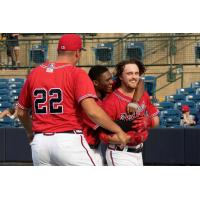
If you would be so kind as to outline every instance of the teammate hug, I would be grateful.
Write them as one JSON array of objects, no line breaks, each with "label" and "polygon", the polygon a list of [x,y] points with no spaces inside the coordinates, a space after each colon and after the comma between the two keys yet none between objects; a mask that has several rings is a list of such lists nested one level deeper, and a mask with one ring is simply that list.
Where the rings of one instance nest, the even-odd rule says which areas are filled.
[{"label": "teammate hug", "polygon": [[[55,62],[46,62],[31,71],[21,91],[17,107],[18,116],[26,131],[31,144],[33,165],[53,165],[90,166],[103,165],[102,156],[100,152],[100,139],[109,146],[106,151],[106,158],[108,165],[142,165],[142,159],[141,154],[142,148],[142,144],[148,136],[147,130],[149,126],[155,126],[159,123],[157,110],[150,102],[148,94],[137,89],[139,85],[140,76],[144,73],[144,67],[140,62],[135,60],[122,62],[117,65],[117,87],[112,93],[112,86],[113,82],[110,72],[105,68],[97,67],[90,70],[89,75],[83,70],[75,66],[84,50],[82,47],[82,41],[79,35],[75,34],[66,34],[60,38],[57,49],[58,55]],[[120,126],[114,120],[131,121],[131,127],[127,134]],[[132,102],[133,96],[140,100],[136,104]],[[136,162],[139,156],[140,161]],[[32,114],[30,117],[30,110]]]}]

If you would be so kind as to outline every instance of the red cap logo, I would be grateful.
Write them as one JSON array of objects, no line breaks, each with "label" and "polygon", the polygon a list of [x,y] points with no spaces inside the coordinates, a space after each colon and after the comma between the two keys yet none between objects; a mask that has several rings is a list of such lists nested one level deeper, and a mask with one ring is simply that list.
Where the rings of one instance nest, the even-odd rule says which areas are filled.
[{"label": "red cap logo", "polygon": [[76,34],[66,34],[62,36],[59,41],[57,50],[64,51],[71,51],[82,50],[86,50],[82,48],[82,40],[80,36]]}]

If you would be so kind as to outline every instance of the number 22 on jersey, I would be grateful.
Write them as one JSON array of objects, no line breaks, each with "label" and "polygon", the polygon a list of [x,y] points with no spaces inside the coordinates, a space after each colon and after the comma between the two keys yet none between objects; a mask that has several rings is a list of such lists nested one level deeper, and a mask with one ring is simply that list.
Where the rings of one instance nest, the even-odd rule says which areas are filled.
[{"label": "number 22 on jersey", "polygon": [[62,90],[59,88],[52,88],[47,91],[46,89],[42,88],[36,88],[33,93],[35,99],[34,101],[34,105],[35,113],[38,114],[59,114],[63,113],[63,105],[61,104],[63,100]]}]

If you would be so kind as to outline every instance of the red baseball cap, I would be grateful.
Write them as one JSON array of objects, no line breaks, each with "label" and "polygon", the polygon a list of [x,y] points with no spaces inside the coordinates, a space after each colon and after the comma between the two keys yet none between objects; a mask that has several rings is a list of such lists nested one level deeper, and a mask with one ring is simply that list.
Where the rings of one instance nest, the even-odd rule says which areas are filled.
[{"label": "red baseball cap", "polygon": [[186,112],[190,111],[190,109],[188,105],[183,105],[182,108],[182,112]]},{"label": "red baseball cap", "polygon": [[87,49],[82,48],[82,41],[81,37],[77,34],[66,34],[62,36],[59,41],[57,50],[64,51],[69,51],[84,50],[84,51]]}]

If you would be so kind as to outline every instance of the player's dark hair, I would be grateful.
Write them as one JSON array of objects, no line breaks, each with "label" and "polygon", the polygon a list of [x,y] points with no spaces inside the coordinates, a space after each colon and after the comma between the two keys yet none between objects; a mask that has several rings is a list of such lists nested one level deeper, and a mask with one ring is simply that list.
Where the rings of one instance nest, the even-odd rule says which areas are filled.
[{"label": "player's dark hair", "polygon": [[133,59],[129,60],[124,60],[120,62],[116,65],[116,85],[115,85],[117,89],[121,84],[121,81],[119,77],[121,76],[124,70],[125,66],[125,65],[130,64],[136,64],[138,66],[139,70],[139,74],[140,76],[145,73],[146,70],[144,64],[140,61],[136,59]]},{"label": "player's dark hair", "polygon": [[91,69],[90,69],[88,74],[91,80],[94,81],[92,80],[96,80],[100,77],[101,73],[102,75],[103,73],[108,71],[108,68],[104,66],[98,65],[91,67]]}]

